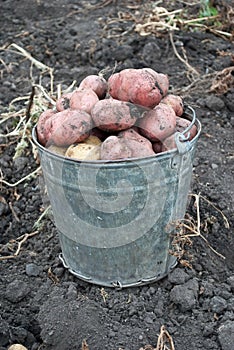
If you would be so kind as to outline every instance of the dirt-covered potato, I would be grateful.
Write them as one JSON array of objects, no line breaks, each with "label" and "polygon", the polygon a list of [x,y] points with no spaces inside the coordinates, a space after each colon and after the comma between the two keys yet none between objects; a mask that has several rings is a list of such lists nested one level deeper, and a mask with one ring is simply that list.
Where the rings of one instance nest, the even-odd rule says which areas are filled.
[{"label": "dirt-covered potato", "polygon": [[107,91],[107,81],[102,77],[98,75],[88,75],[90,76],[86,76],[81,82],[79,86],[79,88],[89,88],[93,90],[97,95],[100,98],[98,99],[102,99],[105,98]]},{"label": "dirt-covered potato", "polygon": [[48,144],[54,144],[57,146],[68,146],[74,143],[82,142],[84,140],[88,137],[92,128],[92,120],[90,115],[84,111],[80,110],[65,110],[57,113],[45,123],[45,128],[47,132],[48,138],[47,140]]},{"label": "dirt-covered potato", "polygon": [[56,104],[56,110],[59,112],[70,108],[70,100],[72,93],[66,93],[68,94],[64,94],[59,98],[57,99]]},{"label": "dirt-covered potato", "polygon": [[174,133],[176,125],[176,116],[174,110],[169,106],[165,104],[161,103],[152,110],[148,111],[143,118],[138,121],[138,125],[140,129],[140,133],[151,141],[153,142],[157,141],[161,141],[165,139],[169,136]]},{"label": "dirt-covered potato", "polygon": [[142,70],[150,74],[154,77],[155,81],[155,84],[160,91],[160,92],[162,96],[166,96],[168,92],[169,86],[169,80],[167,75],[162,73],[159,73],[154,70],[150,68],[143,68]]},{"label": "dirt-covered potato", "polygon": [[123,140],[128,148],[130,148],[131,152],[131,157],[144,157],[152,155],[156,154],[155,153],[152,147],[152,143],[147,139],[141,135],[135,130],[132,128],[123,131],[118,134],[118,137]]},{"label": "dirt-covered potato", "polygon": [[[177,147],[175,140],[175,134],[173,134],[171,135],[163,141],[162,150],[162,152],[169,150],[176,149]],[[180,117],[176,117],[176,127],[175,131],[178,132],[182,133],[191,123],[192,122],[188,120]],[[188,140],[190,141],[195,137],[197,132],[197,128],[196,125],[193,125],[191,129],[189,130],[189,138]],[[188,135],[186,132],[185,137],[187,137]]]},{"label": "dirt-covered potato", "polygon": [[82,110],[88,113],[90,113],[93,107],[99,100],[99,99],[96,93],[90,88],[77,88],[72,94],[70,98],[70,108],[73,110]]},{"label": "dirt-covered potato", "polygon": [[113,98],[123,101],[127,101],[132,103],[137,104],[150,108],[152,108],[156,106],[166,94],[168,91],[169,85],[169,81],[167,76],[163,74],[158,73],[149,68],[137,69],[131,69],[125,69],[119,72],[114,74],[108,79],[108,83],[109,93]]},{"label": "dirt-covered potato", "polygon": [[41,114],[38,120],[36,131],[37,131],[37,138],[41,145],[45,146],[48,139],[48,132],[49,132],[48,128],[45,127],[46,121],[52,117],[54,114],[55,116],[55,111],[51,109],[48,109]]},{"label": "dirt-covered potato", "polygon": [[110,160],[122,159],[131,158],[141,158],[153,155],[156,153],[153,150],[151,142],[147,139],[140,135],[133,129],[129,129],[119,133],[118,136],[111,136],[106,139],[102,144],[101,149],[101,159]]},{"label": "dirt-covered potato", "polygon": [[132,157],[143,157],[147,156],[152,155],[156,152],[153,151],[152,143],[147,139],[141,135],[136,131],[134,127],[129,129],[122,131],[118,134],[118,137],[125,141],[127,145],[131,150],[132,152]]},{"label": "dirt-covered potato", "polygon": [[125,143],[125,142],[116,136],[112,135],[114,136],[110,136],[102,143],[101,148],[101,159],[104,160],[114,160],[126,158],[130,158],[132,154],[131,150],[130,149]]},{"label": "dirt-covered potato", "polygon": [[171,94],[166,95],[161,101],[161,103],[164,103],[172,107],[174,111],[177,116],[181,116],[182,115],[184,111],[184,107],[182,98],[180,96]]},{"label": "dirt-covered potato", "polygon": [[68,157],[76,159],[82,161],[86,161],[99,160],[100,158],[100,152],[101,144],[97,145],[98,144],[92,144],[83,142],[78,144],[77,144],[69,146],[69,147],[66,152],[65,156]]},{"label": "dirt-covered potato", "polygon": [[131,103],[117,100],[115,99],[104,99],[96,103],[91,112],[92,120],[93,118],[94,123],[99,129],[107,131],[118,131],[126,129],[132,127],[135,123],[137,119],[142,117],[145,113],[145,109],[140,106],[137,106]]},{"label": "dirt-covered potato", "polygon": [[171,135],[164,140],[163,139],[162,145],[161,152],[164,152],[170,150],[176,149],[177,147],[175,140],[175,134],[173,134]]},{"label": "dirt-covered potato", "polygon": [[[176,119],[176,131],[181,132],[183,132],[191,123],[192,122],[184,118],[178,117]],[[189,131],[190,137],[189,135],[189,140],[192,140],[195,136],[197,133],[197,129],[196,125],[193,125],[191,129]],[[187,132],[186,135],[184,136],[187,136]]]}]

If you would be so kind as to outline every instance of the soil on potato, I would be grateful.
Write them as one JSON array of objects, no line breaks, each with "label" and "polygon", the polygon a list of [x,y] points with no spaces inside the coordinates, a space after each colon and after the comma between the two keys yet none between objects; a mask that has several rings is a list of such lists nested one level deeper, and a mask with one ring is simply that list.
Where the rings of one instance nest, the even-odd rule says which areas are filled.
[{"label": "soil on potato", "polygon": [[[48,73],[35,64],[10,43],[15,43],[40,62],[53,68],[54,85],[64,89],[75,80],[79,83],[85,76],[103,71],[104,77],[108,77],[115,69],[150,67],[159,72],[168,74],[171,92],[179,93],[187,104],[193,106],[202,125],[202,132],[197,146],[190,194],[198,195],[202,236],[195,236],[179,243],[184,246],[185,254],[174,269],[163,279],[144,286],[122,289],[106,288],[82,281],[70,273],[58,258],[61,251],[57,230],[50,215],[45,215],[35,228],[35,223],[48,205],[43,189],[43,178],[41,172],[21,182],[19,181],[39,167],[30,143],[19,157],[13,159],[17,142],[17,137],[0,137],[0,156],[1,178],[11,184],[20,183],[11,187],[5,181],[0,184],[0,272],[0,350],[8,349],[11,344],[19,343],[32,350],[112,349],[135,350],[156,348],[161,326],[165,327],[171,338],[164,336],[164,349],[177,350],[232,350],[234,342],[234,247],[233,230],[234,166],[233,130],[234,120],[233,54],[233,44],[228,36],[209,30],[196,30],[192,27],[174,31],[172,39],[167,30],[151,26],[151,35],[142,35],[145,27],[141,27],[141,33],[136,31],[136,24],[146,23],[147,14],[154,1],[96,1],[50,0],[21,1],[5,0],[1,2],[0,28],[1,46],[0,75],[0,113],[9,113],[9,104],[13,99],[30,95],[33,83],[40,84],[50,90],[50,78]],[[184,8],[192,14],[197,8],[182,1],[162,2],[158,5],[171,11]],[[189,201],[187,215],[196,223],[196,208],[193,195]],[[17,122],[11,118],[0,125],[1,134],[9,132]],[[213,1],[220,12],[232,2]],[[209,90],[214,82],[218,83],[215,90]],[[26,106],[23,98],[17,105]],[[5,258],[17,252],[15,258]]]}]

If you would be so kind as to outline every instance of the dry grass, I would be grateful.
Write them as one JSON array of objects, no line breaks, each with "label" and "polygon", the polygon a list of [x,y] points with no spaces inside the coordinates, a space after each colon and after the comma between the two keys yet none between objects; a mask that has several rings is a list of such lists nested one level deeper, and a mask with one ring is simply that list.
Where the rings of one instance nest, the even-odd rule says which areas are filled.
[{"label": "dry grass", "polygon": [[[226,5],[214,16],[203,16],[199,15],[199,10],[202,6],[201,1],[195,1],[191,3],[184,1],[178,1],[173,4],[166,1],[158,1],[151,3],[134,2],[134,4],[124,5],[121,11],[119,11],[116,18],[107,18],[103,30],[103,37],[119,39],[121,43],[122,38],[130,33],[135,31],[141,36],[154,36],[159,37],[164,36],[168,36],[175,55],[185,66],[185,72],[190,84],[182,89],[178,89],[172,92],[177,93],[182,95],[196,90],[203,89],[208,92],[210,91],[218,94],[225,93],[233,86],[233,67],[228,68],[224,71],[220,72],[214,72],[211,74],[202,74],[190,64],[185,48],[182,46],[179,53],[174,41],[174,34],[182,30],[185,32],[197,31],[212,32],[215,36],[220,36],[226,40],[232,40],[234,35],[233,27],[230,23],[234,23],[234,11],[230,6]],[[180,3],[185,5],[183,9],[175,3]],[[169,6],[170,10],[166,7]]]},{"label": "dry grass", "polygon": [[[212,82],[210,89],[211,92],[214,92],[219,95],[222,95],[228,92],[234,85],[234,66],[232,66],[227,68],[226,68],[221,71],[216,73]],[[234,61],[234,54],[233,56],[233,63]]]},{"label": "dry grass", "polygon": [[[208,31],[227,40],[232,40],[234,32],[231,24],[234,22],[234,12],[231,6],[226,5],[218,11],[217,15],[201,15],[202,3],[201,1],[188,2],[184,1],[170,2],[166,1],[146,2],[135,2],[132,4],[123,4],[121,11],[119,11],[116,18],[107,18],[106,23],[104,27],[104,31],[108,38],[120,38],[129,33],[129,30],[137,32],[141,36],[148,36],[153,35],[159,37],[169,33],[170,32],[177,32],[181,30],[189,32],[192,31]],[[124,23],[129,23],[128,29],[122,30],[120,25]]]},{"label": "dry grass", "polygon": [[215,210],[217,214],[221,216],[225,228],[230,229],[229,221],[222,211],[210,201],[206,198],[200,194],[191,194],[190,196],[195,200],[193,205],[196,211],[196,219],[193,219],[187,212],[185,219],[181,220],[174,224],[176,233],[173,237],[172,246],[170,253],[178,258],[181,264],[190,268],[192,267],[192,256],[189,252],[188,248],[192,246],[193,242],[192,240],[194,237],[198,237],[202,239],[210,250],[223,260],[226,257],[220,253],[212,247],[208,240],[201,231],[207,232],[208,221],[211,223],[217,219],[214,217],[206,219],[205,218],[203,222],[201,221],[200,210],[201,201],[205,202]]},{"label": "dry grass", "polygon": [[[57,91],[54,87],[54,83],[53,68],[47,66],[33,57],[25,49],[14,43],[10,45],[1,47],[0,51],[5,51],[9,52],[13,55],[18,55],[22,56],[31,63],[30,69],[30,73],[32,88],[31,92],[26,96],[15,97],[10,103],[8,108],[8,112],[2,113],[0,119],[0,124],[3,128],[9,120],[12,120],[12,127],[9,131],[6,127],[6,132],[0,134],[0,137],[5,138],[8,142],[5,143],[6,148],[9,143],[16,143],[14,159],[22,155],[27,147],[31,146],[33,149],[33,145],[31,141],[31,134],[32,128],[36,123],[41,113],[47,109],[55,107],[56,100],[62,93],[60,84],[57,87]],[[50,81],[50,90],[48,91],[42,86],[41,81],[44,76],[48,74]],[[62,92],[65,93],[71,91],[76,83],[74,80],[71,85],[65,90]],[[6,185],[11,186],[5,181],[1,175],[0,181]],[[32,152],[35,153],[35,147]],[[12,186],[16,186],[18,184],[13,184]],[[24,107],[21,106],[23,102]]]},{"label": "dry grass", "polygon": [[40,231],[33,231],[35,232],[27,233],[15,239],[10,240],[9,242],[0,249],[0,254],[3,249],[3,248],[7,248],[8,250],[12,252],[12,254],[0,256],[0,261],[11,259],[15,259],[19,254],[21,250],[23,244],[30,238],[36,235]]},{"label": "dry grass", "polygon": [[147,345],[143,348],[138,349],[141,350],[175,350],[174,343],[172,338],[168,331],[166,329],[164,325],[162,325],[160,330],[160,334],[159,334],[156,347],[150,346],[152,345]]}]

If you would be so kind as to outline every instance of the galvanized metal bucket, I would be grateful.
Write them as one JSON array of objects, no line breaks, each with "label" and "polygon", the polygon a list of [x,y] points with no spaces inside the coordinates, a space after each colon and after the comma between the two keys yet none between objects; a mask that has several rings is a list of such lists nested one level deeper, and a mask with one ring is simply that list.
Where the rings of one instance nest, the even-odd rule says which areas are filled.
[{"label": "galvanized metal bucket", "polygon": [[[85,281],[104,286],[121,288],[141,285],[156,281],[167,275],[176,264],[176,257],[169,253],[174,226],[170,224],[184,217],[185,213],[192,172],[193,159],[197,141],[201,131],[201,125],[192,108],[188,107],[187,115],[191,122],[190,126],[182,133],[177,133],[175,138],[178,149],[166,152],[142,159],[128,159],[117,161],[102,161],[82,162],[58,155],[41,146],[37,140],[35,127],[32,134],[33,140],[39,150],[42,168],[54,217],[55,224],[59,234],[62,253],[60,257],[65,267],[76,276]],[[193,124],[197,125],[197,134],[190,142],[186,136]]]}]

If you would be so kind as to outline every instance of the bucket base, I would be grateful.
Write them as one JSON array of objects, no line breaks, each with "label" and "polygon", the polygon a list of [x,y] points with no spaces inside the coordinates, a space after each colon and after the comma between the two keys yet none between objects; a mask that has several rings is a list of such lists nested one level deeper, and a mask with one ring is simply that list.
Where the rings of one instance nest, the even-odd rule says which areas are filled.
[{"label": "bucket base", "polygon": [[176,259],[170,266],[169,265],[168,271],[156,275],[150,278],[142,279],[138,281],[132,283],[126,284],[120,282],[122,281],[115,281],[107,283],[108,282],[103,282],[95,280],[91,277],[80,274],[71,269],[67,263],[62,253],[59,253],[59,258],[65,268],[72,274],[76,277],[86,282],[107,287],[115,288],[119,289],[133,287],[141,286],[146,285],[150,283],[153,283],[167,276],[176,266],[178,262]]}]

